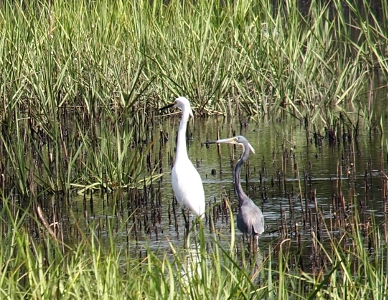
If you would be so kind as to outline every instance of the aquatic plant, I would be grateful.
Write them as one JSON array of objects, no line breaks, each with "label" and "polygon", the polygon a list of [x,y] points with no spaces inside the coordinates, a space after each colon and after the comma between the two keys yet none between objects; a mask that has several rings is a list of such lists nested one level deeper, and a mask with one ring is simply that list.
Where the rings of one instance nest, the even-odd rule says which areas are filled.
[{"label": "aquatic plant", "polygon": [[[128,235],[124,219],[117,228],[115,218],[107,218],[104,231],[107,238],[107,243],[102,243],[93,227],[100,221],[89,222],[90,229],[87,235],[79,226],[78,241],[63,241],[60,225],[50,224],[55,230],[55,234],[48,232],[32,214],[25,212],[8,199],[3,198],[3,207],[0,212],[1,220],[0,229],[4,237],[0,247],[0,261],[2,268],[0,279],[1,296],[16,299],[34,298],[39,299],[50,297],[65,299],[126,298],[146,298],[201,299],[205,298],[224,299],[228,297],[238,298],[297,299],[319,299],[351,297],[383,298],[388,284],[386,269],[387,245],[376,242],[382,239],[386,240],[378,224],[361,222],[356,209],[352,213],[347,226],[339,235],[325,227],[321,228],[330,242],[329,246],[324,246],[316,235],[311,238],[316,247],[313,254],[313,260],[317,255],[326,263],[315,270],[302,270],[301,252],[292,250],[290,239],[280,239],[272,245],[261,245],[257,256],[244,259],[243,254],[235,251],[235,240],[231,239],[228,247],[222,247],[218,242],[217,234],[212,237],[212,244],[208,243],[204,233],[204,228],[193,227],[188,236],[188,249],[182,249],[169,240],[171,253],[162,253],[144,246],[140,246],[129,240],[125,243],[120,242],[123,229]],[[231,227],[231,236],[235,235],[233,221]],[[72,221],[83,222],[79,219]]]},{"label": "aquatic plant", "polygon": [[[128,2],[124,1],[82,1],[66,3],[55,1],[25,1],[1,3],[0,23],[1,39],[0,67],[2,79],[0,85],[4,108],[0,113],[2,128],[2,163],[6,185],[10,191],[14,186],[22,194],[39,194],[45,191],[68,191],[72,187],[124,186],[136,183],[139,174],[129,162],[127,174],[119,167],[128,151],[122,149],[113,156],[107,147],[133,146],[140,162],[144,148],[139,145],[140,141],[153,142],[153,137],[147,136],[143,126],[157,108],[179,95],[190,97],[197,114],[251,115],[258,116],[268,114],[273,117],[286,112],[299,119],[308,118],[310,123],[323,127],[329,122],[334,108],[346,114],[348,104],[368,103],[364,116],[375,125],[380,116],[372,117],[371,106],[375,91],[384,85],[388,68],[385,57],[387,41],[386,19],[388,8],[384,0],[372,5],[365,1],[356,4],[353,0],[327,2],[313,1],[303,9],[294,1],[274,3],[266,0],[256,2],[248,0],[234,2],[202,1],[182,3],[175,0],[164,3],[145,1]],[[116,134],[116,140],[99,139],[110,126]],[[130,146],[131,134],[136,142]],[[130,118],[135,122],[125,123]],[[126,124],[128,128],[118,128]]]}]

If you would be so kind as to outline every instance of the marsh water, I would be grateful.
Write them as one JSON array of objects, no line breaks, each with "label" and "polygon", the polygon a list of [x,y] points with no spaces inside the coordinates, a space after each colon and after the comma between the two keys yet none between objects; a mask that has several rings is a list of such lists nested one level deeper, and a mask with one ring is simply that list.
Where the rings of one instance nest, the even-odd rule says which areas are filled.
[{"label": "marsh water", "polygon": [[[204,145],[205,141],[237,135],[243,135],[250,141],[256,153],[250,155],[249,160],[242,170],[243,188],[256,204],[262,209],[265,219],[265,232],[259,237],[259,248],[264,257],[273,247],[286,240],[292,250],[303,258],[295,265],[310,269],[326,263],[317,254],[314,244],[315,236],[322,244],[329,243],[329,235],[341,238],[347,229],[352,210],[356,208],[360,216],[360,224],[366,228],[371,224],[386,228],[386,200],[383,195],[381,170],[386,170],[387,151],[381,147],[383,137],[362,126],[356,128],[357,112],[348,114],[356,121],[341,121],[318,128],[308,125],[306,121],[293,118],[261,119],[212,117],[204,118],[197,117],[188,126],[188,154],[202,178],[205,191],[207,210],[204,220],[206,240],[210,245],[215,242],[228,249],[232,238],[230,213],[226,206],[231,205],[234,219],[238,210],[238,203],[234,193],[232,177],[233,168],[241,153],[241,148],[229,145]],[[64,240],[70,243],[77,243],[80,233],[97,235],[102,244],[111,242],[108,227],[113,228],[115,242],[117,247],[142,255],[148,249],[160,254],[170,253],[172,247],[179,249],[185,246],[185,227],[181,209],[174,199],[170,181],[170,172],[174,161],[176,132],[180,119],[180,113],[172,110],[172,114],[157,116],[152,128],[153,136],[157,137],[145,158],[155,174],[163,174],[149,186],[106,192],[87,192],[81,195],[73,193],[60,201],[54,197],[46,198],[44,208],[50,223],[55,223]],[[247,242],[237,228],[235,234],[237,252],[243,252]],[[365,247],[371,247],[366,238]],[[384,107],[383,99],[379,104]]]}]

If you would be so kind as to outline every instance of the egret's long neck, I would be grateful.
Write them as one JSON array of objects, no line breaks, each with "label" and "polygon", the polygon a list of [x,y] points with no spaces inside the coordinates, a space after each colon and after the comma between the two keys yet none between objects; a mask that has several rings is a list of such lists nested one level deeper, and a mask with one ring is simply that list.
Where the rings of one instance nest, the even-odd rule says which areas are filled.
[{"label": "egret's long neck", "polygon": [[179,127],[178,132],[177,144],[176,155],[176,161],[183,159],[188,158],[187,150],[186,145],[186,137],[187,123],[189,119],[189,112],[185,111],[182,111],[182,116]]},{"label": "egret's long neck", "polygon": [[241,174],[241,170],[243,163],[247,160],[248,156],[248,151],[244,151],[244,153],[242,157],[240,158],[235,167],[234,178],[235,186],[235,190],[237,197],[238,197],[240,206],[243,205],[244,201],[244,199],[248,198],[244,191],[243,190],[241,184],[241,180],[240,176]]}]

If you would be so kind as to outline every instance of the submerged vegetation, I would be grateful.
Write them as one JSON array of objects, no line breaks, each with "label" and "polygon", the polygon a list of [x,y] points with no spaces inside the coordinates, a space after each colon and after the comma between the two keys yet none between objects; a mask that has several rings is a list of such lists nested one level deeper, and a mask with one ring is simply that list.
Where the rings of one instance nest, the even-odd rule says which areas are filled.
[{"label": "submerged vegetation", "polygon": [[[231,221],[231,240],[227,247],[220,245],[215,232],[211,243],[205,240],[203,228],[194,228],[190,234],[194,249],[182,250],[170,243],[171,253],[161,253],[148,248],[139,256],[133,237],[141,220],[130,229],[126,218],[134,218],[141,203],[161,201],[149,186],[164,175],[160,157],[153,156],[156,151],[162,153],[166,132],[154,136],[159,121],[158,108],[178,95],[189,98],[197,115],[238,116],[240,124],[265,116],[273,120],[290,116],[299,120],[306,133],[306,139],[320,145],[325,138],[332,144],[351,143],[355,142],[360,126],[366,126],[369,133],[383,134],[387,111],[374,111],[378,93],[387,87],[388,61],[388,5],[386,1],[318,1],[312,0],[303,9],[294,1],[247,0],[237,1],[86,1],[21,1],[0,2],[0,93],[3,105],[0,110],[0,189],[2,201],[0,216],[1,243],[0,248],[0,292],[2,298],[121,299],[133,298],[296,299],[382,299],[387,296],[387,226],[360,219],[357,203],[335,190],[333,208],[341,210],[335,229],[327,227],[317,204],[312,218],[306,203],[314,198],[303,191],[297,163],[294,172],[298,173],[300,204],[305,200],[304,222],[310,222],[315,269],[301,268],[302,251],[294,251],[289,239],[295,232],[280,232],[279,237],[258,259],[247,257],[235,250],[234,227]],[[124,216],[116,211],[112,213],[121,223],[110,226],[113,221],[108,217],[103,229],[109,241],[108,245],[102,244],[96,229],[101,230],[101,224],[88,220],[85,230],[78,219],[69,217],[77,229],[74,241],[65,240],[66,229],[57,230],[58,212],[47,222],[40,200],[49,194],[62,195],[58,203],[67,203],[74,191],[93,196],[94,188],[114,199],[116,193],[127,193],[127,203],[117,201],[117,206],[125,207],[134,215]],[[381,149],[381,187],[384,206],[388,200],[388,188]],[[126,235],[127,242],[118,248],[116,241]],[[297,229],[298,221],[292,219],[292,227]],[[314,228],[313,222],[321,222],[322,227]],[[279,172],[277,181],[285,185]],[[325,235],[324,245],[317,235]],[[206,226],[212,227],[212,220],[208,218]],[[349,175],[353,175],[350,160]]]}]

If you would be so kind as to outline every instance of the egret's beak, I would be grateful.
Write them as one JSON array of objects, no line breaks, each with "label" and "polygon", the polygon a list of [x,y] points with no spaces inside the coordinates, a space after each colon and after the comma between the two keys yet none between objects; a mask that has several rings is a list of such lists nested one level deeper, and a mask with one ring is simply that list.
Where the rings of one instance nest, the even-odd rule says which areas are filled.
[{"label": "egret's beak", "polygon": [[174,102],[168,105],[161,108],[160,107],[160,111],[162,111],[171,107],[174,107],[176,105],[176,101],[174,101]]}]

